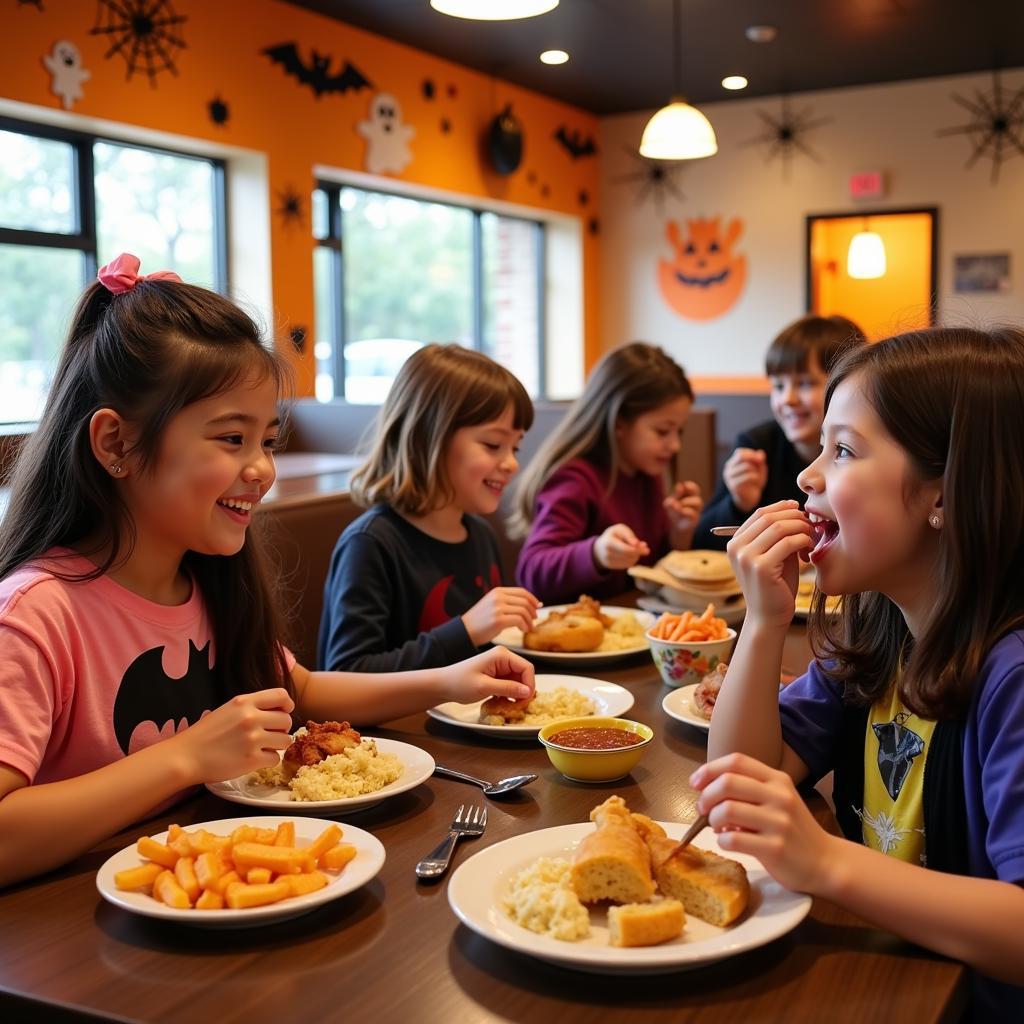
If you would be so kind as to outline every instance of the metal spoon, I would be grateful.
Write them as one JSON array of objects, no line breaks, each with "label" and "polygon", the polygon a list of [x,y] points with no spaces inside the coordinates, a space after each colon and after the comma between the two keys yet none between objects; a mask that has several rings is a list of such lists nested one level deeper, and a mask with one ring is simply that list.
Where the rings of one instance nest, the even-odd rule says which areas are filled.
[{"label": "metal spoon", "polygon": [[492,783],[455,770],[435,764],[434,774],[448,777],[480,786],[486,796],[491,797],[501,796],[511,792],[534,781],[539,777],[535,774],[517,775]]}]

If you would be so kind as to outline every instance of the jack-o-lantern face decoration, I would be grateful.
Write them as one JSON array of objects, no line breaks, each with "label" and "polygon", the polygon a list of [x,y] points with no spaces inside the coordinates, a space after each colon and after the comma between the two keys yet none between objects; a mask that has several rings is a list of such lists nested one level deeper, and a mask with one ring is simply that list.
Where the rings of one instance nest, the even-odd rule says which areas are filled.
[{"label": "jack-o-lantern face decoration", "polygon": [[689,237],[681,239],[678,225],[670,220],[666,227],[666,235],[674,250],[674,260],[659,260],[659,285],[665,301],[680,315],[693,320],[708,320],[722,315],[734,305],[744,287],[746,276],[746,255],[733,256],[733,247],[742,231],[743,225],[741,219],[733,219],[723,235],[720,231],[720,218],[688,220]]}]

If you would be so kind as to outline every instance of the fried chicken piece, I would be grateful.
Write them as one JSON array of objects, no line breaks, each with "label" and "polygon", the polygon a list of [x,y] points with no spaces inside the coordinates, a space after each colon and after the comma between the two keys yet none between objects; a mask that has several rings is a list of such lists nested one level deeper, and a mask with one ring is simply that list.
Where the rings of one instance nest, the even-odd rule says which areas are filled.
[{"label": "fried chicken piece", "polygon": [[496,695],[485,700],[481,706],[480,713],[481,721],[485,721],[490,716],[497,716],[503,719],[507,723],[521,722],[525,716],[527,706],[532,701],[532,697],[517,699]]},{"label": "fried chicken piece", "polygon": [[600,602],[587,595],[581,595],[576,603],[567,607],[565,611],[565,615],[577,615],[597,619],[605,629],[612,625],[614,620],[602,613]]},{"label": "fried chicken piece", "polygon": [[359,746],[361,742],[361,735],[352,728],[347,721],[340,723],[333,721],[321,723],[307,721],[305,734],[296,735],[293,742],[286,750],[281,764],[286,777],[289,781],[301,767],[318,763],[329,756],[341,753],[346,749]]}]

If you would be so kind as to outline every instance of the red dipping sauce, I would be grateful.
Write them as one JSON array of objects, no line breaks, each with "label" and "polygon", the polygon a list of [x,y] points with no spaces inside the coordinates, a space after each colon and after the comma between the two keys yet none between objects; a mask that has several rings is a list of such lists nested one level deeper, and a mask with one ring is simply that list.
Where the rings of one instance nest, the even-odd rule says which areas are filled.
[{"label": "red dipping sauce", "polygon": [[643,743],[645,738],[631,731],[610,728],[592,727],[581,727],[562,730],[547,737],[549,743],[573,749],[596,750],[605,750],[623,748]]}]

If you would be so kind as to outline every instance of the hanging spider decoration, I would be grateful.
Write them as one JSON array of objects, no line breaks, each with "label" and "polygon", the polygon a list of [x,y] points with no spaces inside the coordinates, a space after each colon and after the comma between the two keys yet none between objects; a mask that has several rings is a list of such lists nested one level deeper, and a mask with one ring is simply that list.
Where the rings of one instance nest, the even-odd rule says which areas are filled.
[{"label": "hanging spider decoration", "polygon": [[219,126],[225,125],[230,118],[230,109],[228,103],[218,94],[215,98],[208,102],[207,109],[210,118],[213,123]]},{"label": "hanging spider decoration", "polygon": [[640,182],[636,195],[636,204],[643,205],[649,197],[653,198],[655,207],[660,215],[666,198],[670,196],[679,202],[685,202],[686,196],[677,186],[676,177],[684,169],[679,163],[654,160],[643,157],[628,147],[624,147],[625,152],[638,166],[637,171],[611,178],[612,184]]},{"label": "hanging spider decoration", "polygon": [[766,162],[771,162],[776,156],[780,156],[783,170],[783,177],[788,178],[790,162],[797,151],[820,163],[820,157],[805,143],[804,138],[808,132],[831,122],[832,118],[811,118],[811,106],[797,111],[791,110],[787,100],[783,98],[781,115],[776,117],[763,111],[756,112],[766,127],[762,133],[741,143],[742,146],[759,145],[767,146]]},{"label": "hanging spider decoration", "polygon": [[279,204],[274,211],[279,216],[284,227],[301,226],[305,220],[305,214],[302,196],[290,186],[276,193]]},{"label": "hanging spider decoration", "polygon": [[973,114],[975,119],[970,123],[936,132],[937,136],[967,134],[974,150],[964,166],[968,170],[983,156],[992,159],[990,183],[997,184],[1001,163],[1016,153],[1024,154],[1024,87],[1018,88],[1008,100],[1004,95],[999,75],[996,71],[993,75],[993,88],[989,94],[976,90],[974,101],[954,93],[952,99]]},{"label": "hanging spider decoration", "polygon": [[176,14],[169,0],[98,0],[97,23],[90,31],[90,35],[105,35],[111,38],[111,47],[104,55],[105,60],[118,53],[125,59],[127,67],[126,79],[130,79],[136,71],[147,73],[151,86],[155,86],[155,78],[161,71],[168,70],[177,76],[174,60],[177,50],[186,48],[186,44],[176,33],[175,27],[187,20],[187,16]]}]

